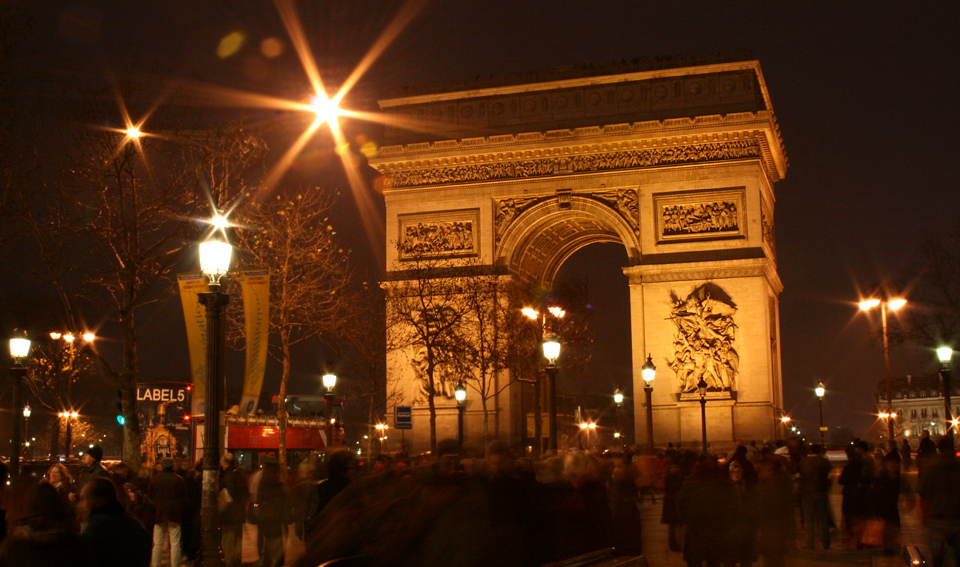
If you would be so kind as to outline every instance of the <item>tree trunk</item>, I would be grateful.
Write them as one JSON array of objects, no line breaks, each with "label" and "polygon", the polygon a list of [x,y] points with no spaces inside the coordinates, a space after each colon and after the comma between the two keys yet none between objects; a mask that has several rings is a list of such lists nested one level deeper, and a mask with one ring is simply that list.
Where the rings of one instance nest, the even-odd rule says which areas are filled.
[{"label": "tree trunk", "polygon": [[489,443],[488,437],[489,417],[489,413],[487,403],[487,398],[481,395],[482,408],[483,412],[483,451],[485,458],[487,455],[487,447]]},{"label": "tree trunk", "polygon": [[125,459],[125,463],[135,471],[139,471],[141,464],[141,435],[137,413],[137,334],[134,322],[134,314],[132,309],[128,307],[120,313],[123,335],[123,364],[119,382],[119,387],[121,394],[122,412],[125,420],[124,427],[123,451]]},{"label": "tree trunk", "polygon": [[288,382],[291,367],[290,350],[290,332],[288,328],[282,327],[280,332],[282,353],[282,372],[277,404],[278,438],[278,459],[281,472],[286,474],[287,468],[287,446],[286,439],[288,415],[286,408],[286,398]]},{"label": "tree trunk", "polygon": [[427,371],[429,383],[428,401],[430,433],[430,446],[431,454],[436,455],[437,448],[436,425],[435,387],[434,368],[432,357],[428,349],[428,364]]}]

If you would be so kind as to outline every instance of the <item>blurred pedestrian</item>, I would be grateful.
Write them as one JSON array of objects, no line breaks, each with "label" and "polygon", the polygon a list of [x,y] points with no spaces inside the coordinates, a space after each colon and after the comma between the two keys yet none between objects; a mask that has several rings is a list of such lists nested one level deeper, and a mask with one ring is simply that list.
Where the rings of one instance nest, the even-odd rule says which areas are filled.
[{"label": "blurred pedestrian", "polygon": [[621,555],[638,556],[642,554],[641,547],[641,521],[638,506],[638,495],[637,476],[627,456],[615,456],[613,460],[613,468],[607,487],[612,516],[612,545]]},{"label": "blurred pedestrian", "polygon": [[936,461],[937,453],[937,444],[931,439],[929,430],[922,430],[919,443],[917,457],[917,466],[919,475],[922,477],[927,467],[931,465]]},{"label": "blurred pedestrian", "polygon": [[226,452],[221,459],[220,484],[220,492],[218,496],[219,515],[221,531],[221,546],[224,556],[225,567],[241,567],[243,525],[246,519],[246,511],[249,498],[249,493],[246,480],[236,464],[235,457],[232,453]]},{"label": "blurred pedestrian", "polygon": [[92,564],[97,567],[147,567],[150,562],[151,543],[149,534],[137,519],[125,512],[118,500],[116,490],[112,482],[104,477],[92,477],[84,484],[80,494],[81,510],[86,520],[81,539],[91,551],[93,557]]},{"label": "blurred pedestrian", "polygon": [[683,557],[689,567],[701,567],[704,563],[709,567],[719,567],[720,563],[729,494],[719,466],[715,457],[705,454],[700,457],[692,475],[685,479],[677,495],[677,505],[680,516],[686,525],[686,530],[683,546]]},{"label": "blurred pedestrian", "polygon": [[944,435],[939,442],[940,455],[927,463],[925,473],[921,478],[920,493],[924,506],[933,567],[942,567],[948,549],[952,552],[953,558],[960,558],[960,464],[956,457],[952,435]]},{"label": "blurred pedestrian", "polygon": [[359,468],[356,457],[353,452],[345,449],[340,449],[328,454],[326,462],[327,478],[318,482],[309,494],[303,518],[305,540],[317,523],[320,513],[326,506],[335,497],[354,480],[357,475]]},{"label": "blurred pedestrian", "polygon": [[165,542],[169,538],[171,567],[180,567],[182,556],[182,522],[189,505],[188,488],[185,480],[173,472],[174,463],[172,459],[166,458],[161,461],[161,472],[150,480],[149,493],[149,499],[156,505],[156,523],[152,531],[153,542],[152,567],[160,567],[162,553]]},{"label": "blurred pedestrian", "polygon": [[124,493],[127,499],[124,503],[125,508],[129,513],[140,521],[149,534],[153,533],[156,520],[156,508],[144,492],[136,485],[132,483],[126,483],[123,485]]},{"label": "blurred pedestrian", "polygon": [[681,551],[680,531],[682,523],[678,509],[676,497],[684,481],[684,475],[680,465],[681,455],[677,453],[669,462],[664,479],[664,493],[662,501],[662,509],[660,523],[668,525],[668,545],[670,550],[676,552]]},{"label": "blurred pedestrian", "polygon": [[252,508],[251,519],[258,527],[259,534],[264,538],[264,543],[261,567],[278,567],[284,564],[284,552],[283,531],[286,525],[292,521],[291,506],[289,492],[286,485],[282,482],[279,463],[273,460],[268,460],[263,466],[256,498]]},{"label": "blurred pedestrian", "polygon": [[79,529],[79,524],[76,520],[76,509],[77,491],[72,478],[67,468],[62,463],[54,463],[48,470],[46,476],[43,481],[51,486],[55,489],[63,504],[65,512],[72,523]]},{"label": "blurred pedestrian", "polygon": [[758,551],[764,559],[764,567],[784,567],[786,552],[793,547],[794,535],[793,482],[784,459],[777,455],[772,454],[763,456],[759,462],[757,491],[759,532],[758,537]]},{"label": "blurred pedestrian", "polygon": [[63,567],[88,567],[91,563],[91,558],[86,547],[82,544],[61,496],[50,482],[42,482],[30,488],[25,515],[20,518],[12,518],[10,533],[0,546],[0,567],[52,566]]},{"label": "blurred pedestrian", "polygon": [[820,529],[822,550],[830,549],[830,523],[829,498],[830,480],[829,476],[832,470],[832,464],[825,458],[823,447],[817,443],[810,446],[810,453],[801,461],[799,469],[800,477],[800,490],[807,549],[814,549],[816,526]]},{"label": "blurred pedestrian", "polygon": [[904,472],[909,472],[913,462],[911,446],[906,438],[903,438],[901,445],[900,452],[902,468]]},{"label": "blurred pedestrian", "polygon": [[750,567],[758,558],[756,548],[758,534],[757,519],[757,502],[754,486],[746,482],[743,469],[737,461],[733,461],[728,465],[729,486],[728,507],[726,512],[722,562],[725,567],[733,567],[738,564],[742,567]]},{"label": "blurred pedestrian", "polygon": [[912,508],[913,501],[909,498],[913,492],[901,474],[901,465],[899,453],[890,452],[883,460],[874,481],[873,500],[875,507],[875,516],[883,523],[883,549],[885,553],[890,554],[895,553],[901,525],[899,505],[901,494],[906,496],[906,505]]}]

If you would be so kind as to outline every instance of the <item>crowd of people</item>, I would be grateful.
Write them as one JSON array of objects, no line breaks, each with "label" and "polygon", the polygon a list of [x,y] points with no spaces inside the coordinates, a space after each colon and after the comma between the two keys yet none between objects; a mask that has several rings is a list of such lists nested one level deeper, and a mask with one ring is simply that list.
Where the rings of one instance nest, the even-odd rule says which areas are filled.
[{"label": "crowd of people", "polygon": [[[659,451],[594,454],[576,451],[537,461],[515,455],[506,444],[494,440],[482,455],[464,454],[454,441],[441,441],[436,452],[412,460],[403,454],[382,456],[362,464],[350,450],[336,450],[285,472],[275,460],[267,459],[257,471],[244,471],[229,451],[221,458],[218,503],[222,551],[227,567],[241,567],[244,523],[255,524],[260,567],[287,565],[285,541],[294,535],[305,543],[305,553],[295,564],[312,567],[333,559],[360,558],[365,566],[446,565],[537,566],[611,547],[623,555],[642,555],[640,510],[646,500],[660,506],[660,521],[668,526],[667,546],[690,566],[750,566],[762,558],[764,566],[784,566],[787,553],[797,545],[824,550],[840,547],[896,549],[901,507],[920,502],[929,530],[934,566],[943,565],[946,550],[960,544],[960,464],[954,454],[952,436],[941,439],[939,448],[925,435],[916,462],[920,470],[918,498],[902,473],[914,467],[913,453],[894,443],[876,451],[860,439],[848,446],[846,463],[836,471],[819,444],[807,446],[799,439],[773,444],[742,443],[725,456],[668,446]],[[134,472],[122,464],[103,467],[100,447],[92,446],[75,475],[62,464],[53,464],[41,479],[26,474],[12,480],[3,499],[6,517],[0,524],[0,565],[177,566],[198,559],[201,545],[200,523],[202,471],[188,462],[164,459],[156,469]],[[840,485],[843,513],[835,519],[829,497],[834,481]]]}]

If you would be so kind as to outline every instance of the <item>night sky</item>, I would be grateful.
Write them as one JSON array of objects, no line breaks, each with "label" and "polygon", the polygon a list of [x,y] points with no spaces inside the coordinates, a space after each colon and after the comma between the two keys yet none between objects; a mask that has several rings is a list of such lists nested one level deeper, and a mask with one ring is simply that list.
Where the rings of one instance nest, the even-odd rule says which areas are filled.
[{"label": "night sky", "polygon": [[[813,386],[821,378],[828,390],[824,405],[826,423],[865,431],[873,422],[875,384],[884,376],[881,349],[875,335],[880,316],[869,319],[855,309],[860,291],[880,282],[906,278],[923,236],[956,226],[958,136],[960,4],[953,2],[889,3],[865,2],[574,2],[461,0],[413,5],[373,0],[346,2],[301,2],[298,11],[321,70],[340,77],[356,65],[398,14],[412,14],[401,33],[382,52],[344,105],[368,106],[395,87],[626,60],[748,50],[760,61],[791,163],[785,179],[775,186],[779,273],[786,287],[780,297],[785,409],[813,433],[817,416]],[[226,1],[107,2],[3,2],[9,49],[5,65],[16,81],[12,98],[27,106],[41,104],[53,115],[68,108],[74,84],[109,80],[135,67],[137,75],[161,82],[173,77],[291,98],[310,90],[274,7],[270,2]],[[629,372],[625,279],[618,269],[626,256],[614,248],[581,252],[563,270],[574,279],[588,273],[598,328],[596,361],[589,383],[568,386],[604,393]],[[187,371],[180,310],[173,302],[141,331],[143,378]],[[935,355],[919,347],[902,346],[890,351],[893,375],[930,373]],[[344,213],[345,232],[355,237],[358,254],[375,260],[383,250],[371,250],[348,206]],[[224,59],[215,55],[219,41],[231,32],[242,31],[248,39],[238,53]],[[280,37],[288,49],[271,60],[259,55],[262,39]],[[184,352],[183,369],[170,366],[170,349]]]}]

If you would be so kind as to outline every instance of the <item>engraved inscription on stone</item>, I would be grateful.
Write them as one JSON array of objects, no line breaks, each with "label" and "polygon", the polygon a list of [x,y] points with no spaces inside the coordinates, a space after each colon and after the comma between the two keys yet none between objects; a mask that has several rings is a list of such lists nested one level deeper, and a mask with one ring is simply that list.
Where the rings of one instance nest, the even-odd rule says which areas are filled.
[{"label": "engraved inscription on stone", "polygon": [[678,386],[681,393],[696,392],[701,378],[705,381],[709,391],[725,391],[733,389],[739,365],[739,355],[734,347],[737,326],[734,320],[737,308],[731,297],[719,286],[711,281],[697,287],[686,297],[681,298],[674,291],[670,292],[671,311],[669,319],[674,323],[676,330],[674,337],[674,358],[667,363],[677,376]]},{"label": "engraved inscription on stone", "polygon": [[453,215],[445,214],[440,218],[400,218],[400,243],[399,248],[402,258],[409,258],[415,256],[462,256],[476,253],[476,229],[478,220],[476,210]]},{"label": "engraved inscription on stone", "polygon": [[395,188],[502,179],[540,177],[568,173],[581,173],[667,165],[759,157],[763,154],[760,144],[757,140],[740,140],[729,142],[695,144],[674,147],[605,152],[567,157],[546,158],[484,164],[471,164],[425,169],[397,170],[385,172],[385,182],[388,187]]}]

